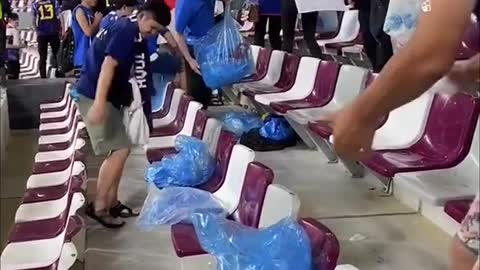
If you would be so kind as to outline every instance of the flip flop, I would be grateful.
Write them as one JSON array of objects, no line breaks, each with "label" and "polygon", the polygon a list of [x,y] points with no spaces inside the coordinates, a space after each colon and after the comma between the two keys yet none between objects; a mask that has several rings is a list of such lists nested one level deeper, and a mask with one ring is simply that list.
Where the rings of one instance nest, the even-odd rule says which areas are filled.
[{"label": "flip flop", "polygon": [[99,215],[95,212],[95,208],[93,203],[91,203],[87,206],[86,211],[86,215],[96,221],[102,225],[107,228],[114,229],[118,229],[124,226],[125,222],[123,221],[119,223],[115,223],[112,219],[112,216],[106,215]]},{"label": "flip flop", "polygon": [[129,207],[123,204],[119,201],[116,206],[112,207],[109,212],[111,216],[117,218],[115,217],[127,218],[136,217],[140,215],[140,213],[134,211]]}]

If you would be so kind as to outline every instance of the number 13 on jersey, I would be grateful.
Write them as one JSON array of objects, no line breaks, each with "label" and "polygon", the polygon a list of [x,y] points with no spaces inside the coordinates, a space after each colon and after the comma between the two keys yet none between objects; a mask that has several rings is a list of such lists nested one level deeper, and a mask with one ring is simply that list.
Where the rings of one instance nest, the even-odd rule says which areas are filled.
[{"label": "number 13 on jersey", "polygon": [[39,13],[39,19],[42,20],[50,20],[54,18],[55,14],[54,5],[52,4],[42,4],[44,5],[40,5],[38,9]]}]

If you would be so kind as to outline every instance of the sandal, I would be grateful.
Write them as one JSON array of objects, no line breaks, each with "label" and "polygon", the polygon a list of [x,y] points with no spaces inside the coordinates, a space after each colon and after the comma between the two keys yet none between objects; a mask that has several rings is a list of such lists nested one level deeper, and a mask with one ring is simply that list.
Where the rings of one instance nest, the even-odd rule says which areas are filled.
[{"label": "sandal", "polygon": [[105,215],[97,215],[95,208],[93,203],[91,203],[87,206],[86,211],[86,215],[96,221],[102,225],[107,228],[114,229],[118,229],[124,226],[126,222],[121,222],[115,221],[113,217],[106,214],[105,212]]},{"label": "sandal", "polygon": [[109,212],[112,217],[116,217],[127,218],[136,217],[140,215],[140,213],[134,211],[130,208],[119,201],[116,206],[112,207]]}]

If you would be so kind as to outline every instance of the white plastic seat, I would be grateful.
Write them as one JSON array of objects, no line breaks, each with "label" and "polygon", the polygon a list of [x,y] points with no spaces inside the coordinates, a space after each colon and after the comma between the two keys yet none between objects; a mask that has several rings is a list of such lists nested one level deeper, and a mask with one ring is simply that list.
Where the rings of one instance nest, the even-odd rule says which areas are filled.
[{"label": "white plastic seat", "polygon": [[453,168],[440,170],[397,174],[395,178],[395,184],[402,187],[416,195],[423,201],[436,206],[443,206],[446,202],[456,200],[465,200],[474,198],[479,189],[480,169],[479,162],[480,152],[480,126],[477,122],[477,127],[473,139],[470,152],[463,162]]},{"label": "white plastic seat", "polygon": [[199,103],[194,101],[190,101],[188,106],[187,113],[185,118],[185,122],[181,131],[177,134],[170,136],[154,137],[150,137],[149,142],[147,148],[151,149],[160,148],[169,148],[175,146],[175,140],[178,135],[184,135],[191,136],[193,132],[193,127],[194,129],[196,115],[198,111],[202,109],[203,105]]},{"label": "white plastic seat", "polygon": [[273,87],[279,80],[281,75],[283,63],[286,53],[287,52],[275,50],[272,51],[270,61],[269,61],[267,73],[265,77],[258,81],[253,82],[241,83],[233,86],[241,90],[245,88],[254,87]]},{"label": "white plastic seat", "polygon": [[256,45],[251,45],[252,56],[254,63],[255,67],[257,64],[257,62],[259,54],[260,53],[261,47]]},{"label": "white plastic seat", "polygon": [[28,179],[26,185],[27,189],[41,188],[42,187],[56,186],[64,184],[70,180],[71,176],[75,176],[84,173],[86,166],[80,161],[74,161],[69,167],[62,171],[54,172],[50,173],[36,174],[31,175]]},{"label": "white plastic seat", "polygon": [[15,222],[18,223],[36,221],[50,219],[55,218],[61,215],[65,211],[67,207],[70,194],[66,193],[63,197],[56,200],[52,200],[48,201],[31,203],[21,204],[16,212],[15,218]]},{"label": "white plastic seat", "polygon": [[263,228],[271,226],[277,223],[286,217],[291,217],[295,219],[298,217],[299,212],[301,203],[299,196],[282,185],[272,184],[267,187],[267,190],[263,205],[260,219],[259,228]]},{"label": "white plastic seat", "polygon": [[213,118],[209,118],[206,123],[204,132],[202,140],[204,142],[209,146],[209,153],[213,156],[215,157],[218,143],[221,133],[223,127],[221,122]]},{"label": "white plastic seat", "polygon": [[331,39],[319,40],[317,41],[320,46],[324,46],[328,44],[342,43],[354,41],[358,36],[360,31],[359,16],[358,10],[349,10],[345,11],[340,28],[339,32],[337,36]]},{"label": "white plastic seat", "polygon": [[294,84],[292,88],[286,92],[257,95],[255,97],[255,101],[264,105],[270,105],[270,103],[294,100],[300,100],[308,97],[313,90],[315,83],[319,65],[321,60],[315,58],[309,57],[302,57],[300,61],[298,73]]},{"label": "white plastic seat", "polygon": [[75,128],[71,128],[67,133],[59,134],[52,135],[40,136],[38,141],[39,145],[45,144],[49,144],[60,143],[69,141],[72,137],[78,135],[78,132],[85,128],[85,125],[82,121],[77,123],[76,128],[74,124],[73,127]]},{"label": "white plastic seat", "polygon": [[340,109],[355,99],[365,87],[366,82],[368,78],[369,71],[363,68],[349,65],[342,65],[339,74],[337,81],[334,95],[331,101],[323,107],[319,108],[314,108],[295,110],[291,110],[286,113],[286,117],[289,118],[302,125],[306,125],[310,122],[318,120],[327,115]]},{"label": "white plastic seat", "polygon": [[185,91],[181,89],[175,89],[175,90],[172,97],[170,108],[168,113],[165,117],[157,119],[152,120],[154,129],[155,128],[157,128],[165,126],[173,122],[175,119],[178,112],[179,107],[181,98],[185,93]]},{"label": "white plastic seat", "polygon": [[420,139],[425,129],[426,123],[434,97],[435,96],[428,92],[413,101],[395,110],[390,113],[386,122],[381,128],[377,130],[374,136],[372,147],[373,150],[391,150],[408,148]]},{"label": "white plastic seat", "polygon": [[228,214],[234,213],[238,207],[243,187],[245,181],[245,177],[247,170],[249,164],[254,161],[255,156],[255,152],[249,148],[245,146],[239,144],[234,146],[232,152],[229,163],[225,179],[225,181],[218,191],[216,191],[213,195],[221,202]]},{"label": "white plastic seat", "polygon": [[40,109],[42,110],[47,109],[51,109],[61,107],[66,105],[69,95],[69,92],[71,88],[71,84],[67,84],[65,88],[64,94],[62,98],[59,102],[55,102],[51,103],[40,104]]},{"label": "white plastic seat", "polygon": [[67,95],[67,106],[60,111],[50,112],[41,113],[40,115],[40,119],[45,119],[54,118],[63,117],[70,113],[73,108],[74,105],[70,97],[70,95]]},{"label": "white plastic seat", "polygon": [[80,115],[78,110],[77,109],[75,113],[73,113],[73,110],[72,110],[69,115],[64,121],[48,123],[41,123],[39,127],[39,130],[42,131],[67,128],[70,124],[73,121]]},{"label": "white plastic seat", "polygon": [[85,145],[85,141],[84,140],[79,138],[80,139],[76,139],[75,143],[70,145],[67,149],[63,150],[54,151],[40,152],[35,155],[35,163],[58,161],[60,161],[65,160],[71,158],[75,151],[80,149]]},{"label": "white plastic seat", "polygon": [[[69,223],[69,217],[73,216],[81,208],[85,202],[84,196],[80,193],[73,194],[68,217],[67,217],[65,229],[55,238],[30,241],[9,243],[5,248],[2,254],[0,261],[1,269],[6,270],[31,269],[37,269],[50,266],[59,261],[61,265],[65,265],[73,259],[62,258],[62,256],[71,256],[77,254],[68,251],[72,251],[72,245],[68,245],[65,250],[64,246],[66,234]],[[40,211],[49,211],[44,209],[37,209]],[[67,268],[57,268],[60,269],[69,269]]]}]

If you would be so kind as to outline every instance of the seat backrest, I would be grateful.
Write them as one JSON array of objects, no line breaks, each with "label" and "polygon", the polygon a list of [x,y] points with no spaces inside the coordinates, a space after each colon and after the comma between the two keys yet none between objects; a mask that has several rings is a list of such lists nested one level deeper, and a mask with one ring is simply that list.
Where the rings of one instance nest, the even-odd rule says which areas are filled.
[{"label": "seat backrest", "polygon": [[432,154],[440,153],[445,158],[457,164],[464,160],[470,151],[480,111],[480,99],[476,99],[466,94],[459,93],[454,95],[444,95],[436,94],[433,101],[426,125],[425,131],[420,142],[416,144],[412,147],[426,153],[429,148]]},{"label": "seat backrest", "polygon": [[261,47],[257,58],[256,67],[256,72],[255,77],[258,81],[259,80],[263,79],[266,75],[268,71],[270,61],[272,52],[270,49],[262,48]]},{"label": "seat backrest", "polygon": [[329,61],[321,61],[318,68],[313,89],[308,97],[306,98],[308,102],[314,103],[318,106],[323,106],[329,103],[333,96],[335,92],[335,88],[340,68],[340,66],[338,63]]},{"label": "seat backrest", "polygon": [[268,69],[265,76],[259,83],[264,83],[270,85],[275,85],[280,79],[283,64],[286,53],[287,52],[275,50],[271,52],[270,60],[268,64]]},{"label": "seat backrest", "polygon": [[261,47],[256,45],[251,45],[251,48],[252,56],[255,66],[257,66],[258,59]]},{"label": "seat backrest", "polygon": [[302,57],[299,66],[295,82],[293,86],[287,93],[295,93],[295,99],[302,99],[308,97],[313,90],[316,82],[317,75],[319,71],[321,60],[311,57]]},{"label": "seat backrest", "polygon": [[359,17],[359,11],[357,10],[348,10],[344,12],[344,13],[342,21],[340,28],[340,30],[336,39],[338,39],[342,41],[343,42],[349,42],[355,40],[359,34],[360,30]]},{"label": "seat backrest", "polygon": [[219,189],[224,183],[231,158],[233,148],[237,143],[238,139],[234,134],[227,131],[221,131],[217,144],[215,155],[216,161],[216,169],[214,174],[210,180],[198,188],[204,190],[215,191]]},{"label": "seat backrest", "polygon": [[299,197],[295,193],[280,185],[273,184],[268,186],[266,194],[261,213],[260,222],[258,227],[263,228],[271,226],[277,223],[281,220],[286,217],[291,217],[295,219],[297,218],[300,208],[301,203]]},{"label": "seat backrest", "polygon": [[193,137],[204,140],[203,139],[203,136],[205,131],[208,118],[207,112],[203,110],[199,110],[196,115],[195,118],[192,134]]},{"label": "seat backrest", "polygon": [[370,73],[367,69],[350,65],[342,65],[340,69],[335,89],[334,95],[332,99],[327,106],[333,105],[338,108],[344,107],[346,105],[352,102],[360,93],[364,89]]},{"label": "seat backrest", "polygon": [[172,104],[172,99],[174,94],[175,88],[172,83],[168,83],[165,88],[166,94],[165,92],[165,96],[162,107],[158,109],[159,110],[152,113],[152,118],[162,118],[166,116],[170,110],[171,102]]},{"label": "seat backrest", "polygon": [[224,183],[219,190],[214,193],[214,196],[220,200],[223,204],[225,210],[230,214],[234,213],[238,206],[240,199],[241,192],[243,187],[248,166],[255,158],[255,152],[249,148],[245,146],[237,144],[233,148]]},{"label": "seat backrest", "polygon": [[271,169],[260,163],[256,162],[253,162],[249,164],[245,178],[245,182],[242,191],[238,208],[234,215],[235,219],[240,223],[247,226],[258,228],[260,222],[261,214],[268,187],[273,182],[274,174]]},{"label": "seat backrest", "polygon": [[309,237],[311,245],[312,255],[313,270],[334,270],[337,264],[340,252],[340,245],[338,240],[333,232],[328,228],[319,222],[311,218],[302,219],[300,223]]},{"label": "seat backrest", "polygon": [[[154,114],[153,117],[153,124],[154,128],[157,128],[172,123],[175,119],[180,108],[180,106],[184,106],[181,103],[182,97],[185,93],[185,91],[177,88],[173,91],[173,96],[170,103],[168,105],[169,109],[166,114],[167,115],[163,116],[159,114]],[[164,104],[167,105],[167,103]]]},{"label": "seat backrest", "polygon": [[[193,123],[197,112],[196,107],[197,107],[195,103],[190,96],[184,95],[181,98],[177,113],[175,118],[174,123],[175,126],[179,125],[183,127],[186,121],[189,120],[192,122],[192,126],[193,128]],[[192,119],[186,119],[189,115]]]},{"label": "seat backrest", "polygon": [[433,99],[433,95],[427,91],[423,95],[409,103],[401,107],[396,109],[390,113],[386,122],[375,134],[372,146],[373,150],[378,150],[391,149],[389,150],[408,148],[418,141],[422,136],[425,129],[427,119]]},{"label": "seat backrest", "polygon": [[299,67],[300,61],[300,57],[296,55],[287,53],[284,58],[281,72],[280,77],[278,81],[275,85],[275,87],[283,89],[290,89],[294,85],[297,74]]},{"label": "seat backrest", "polygon": [[206,123],[204,132],[203,133],[202,141],[206,143],[209,147],[209,153],[213,156],[215,156],[221,133],[222,129],[222,123],[216,119],[212,118],[209,118]]}]

